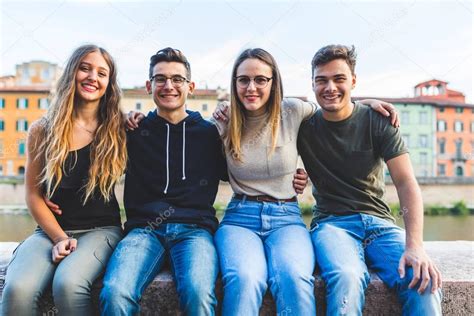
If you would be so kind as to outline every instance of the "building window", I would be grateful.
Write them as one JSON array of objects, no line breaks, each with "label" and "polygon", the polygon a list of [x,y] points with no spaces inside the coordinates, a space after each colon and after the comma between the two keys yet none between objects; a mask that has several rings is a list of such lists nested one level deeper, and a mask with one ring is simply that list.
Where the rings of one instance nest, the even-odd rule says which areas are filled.
[{"label": "building window", "polygon": [[202,104],[202,110],[203,112],[208,111],[208,104]]},{"label": "building window", "polygon": [[457,158],[461,158],[462,156],[462,139],[457,139],[459,140],[455,140],[456,156]]},{"label": "building window", "polygon": [[401,136],[404,143],[406,147],[410,147],[410,135],[406,134],[402,134],[402,136]]},{"label": "building window", "polygon": [[0,165],[0,176],[3,176],[3,165]]},{"label": "building window", "polygon": [[26,144],[25,140],[19,140],[18,143],[18,152],[19,156],[24,156],[26,152]]},{"label": "building window", "polygon": [[427,157],[428,159],[428,154],[425,152],[421,152],[419,157],[420,159],[420,164],[422,165],[426,165],[428,160]]},{"label": "building window", "polygon": [[463,130],[463,122],[461,121],[455,121],[454,124],[454,128],[455,132],[462,132]]},{"label": "building window", "polygon": [[445,111],[445,108],[444,107],[440,107],[439,109],[439,113],[440,111],[441,113]]},{"label": "building window", "polygon": [[446,174],[446,165],[444,164],[438,164],[438,176],[445,176]]},{"label": "building window", "polygon": [[419,112],[419,124],[427,124],[428,122],[428,113],[425,111],[421,111],[423,112]]},{"label": "building window", "polygon": [[474,121],[472,121],[471,124],[471,133],[474,133]]},{"label": "building window", "polygon": [[8,160],[6,163],[6,174],[7,176],[11,176],[14,175],[13,166],[13,160]]},{"label": "building window", "polygon": [[25,167],[24,166],[20,166],[18,169],[18,175],[24,175],[25,171]]},{"label": "building window", "polygon": [[402,111],[401,116],[401,124],[409,124],[409,114],[411,114],[407,111]]},{"label": "building window", "polygon": [[4,131],[5,129],[5,121],[2,119],[0,119],[0,131]]},{"label": "building window", "polygon": [[445,154],[446,146],[446,140],[444,139],[440,139],[439,142],[439,153],[441,154]]},{"label": "building window", "polygon": [[460,166],[459,166],[457,167],[456,168],[456,176],[458,176],[462,177],[464,173],[463,170],[464,169]]},{"label": "building window", "polygon": [[456,113],[463,113],[463,108],[461,107],[457,107],[456,109]]},{"label": "building window", "polygon": [[447,125],[446,121],[442,120],[439,120],[437,123],[437,127],[439,132],[443,132],[447,130]]},{"label": "building window", "polygon": [[136,106],[135,107],[137,111],[138,109],[138,111],[142,109],[142,105],[141,102],[136,102]]},{"label": "building window", "polygon": [[18,119],[16,123],[16,130],[19,132],[26,132],[28,129],[28,123],[26,119]]},{"label": "building window", "polygon": [[17,108],[20,109],[27,109],[28,107],[28,99],[26,98],[21,98],[17,99]]},{"label": "building window", "polygon": [[49,106],[49,100],[46,98],[39,98],[38,101],[38,108],[43,110],[47,110]]},{"label": "building window", "polygon": [[419,146],[423,148],[427,148],[428,146],[428,136],[426,135],[419,135]]},{"label": "building window", "polygon": [[5,107],[5,99],[1,98],[0,99],[0,109],[4,109]]},{"label": "building window", "polygon": [[46,69],[43,69],[42,73],[42,77],[45,81],[46,80],[50,79],[50,70],[49,68],[45,68]]}]

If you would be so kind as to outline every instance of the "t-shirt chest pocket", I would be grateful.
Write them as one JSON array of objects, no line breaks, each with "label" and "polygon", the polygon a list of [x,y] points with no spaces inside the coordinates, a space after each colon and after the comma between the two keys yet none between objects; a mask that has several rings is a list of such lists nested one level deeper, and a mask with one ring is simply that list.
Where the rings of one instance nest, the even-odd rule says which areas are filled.
[{"label": "t-shirt chest pocket", "polygon": [[271,152],[271,145],[267,145],[267,156],[266,154],[268,172],[270,176],[278,176],[285,175],[290,173],[294,173],[296,169],[297,159],[297,154],[296,143],[290,137],[283,139],[279,139],[273,152]]}]

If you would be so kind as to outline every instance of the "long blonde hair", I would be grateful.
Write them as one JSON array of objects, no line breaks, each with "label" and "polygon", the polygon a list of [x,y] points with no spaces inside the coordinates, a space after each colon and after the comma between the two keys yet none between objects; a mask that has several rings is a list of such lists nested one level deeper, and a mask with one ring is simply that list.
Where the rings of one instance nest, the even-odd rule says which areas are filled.
[{"label": "long blonde hair", "polygon": [[117,81],[117,71],[115,63],[110,54],[104,49],[95,45],[84,45],[77,48],[69,59],[63,72],[57,83],[56,90],[52,97],[52,101],[45,118],[42,119],[42,131],[39,139],[38,158],[45,164],[40,177],[40,183],[46,187],[46,194],[50,199],[61,181],[63,175],[67,173],[65,162],[71,148],[76,82],[75,77],[82,59],[91,52],[99,52],[105,60],[110,68],[109,81],[106,91],[100,100],[98,115],[98,126],[91,144],[90,159],[90,167],[88,173],[88,180],[84,187],[83,203],[85,204],[89,198],[93,197],[95,192],[100,192],[105,201],[109,201],[113,192],[114,184],[118,182],[123,174],[127,163],[126,136],[122,113],[119,106],[121,95],[121,91]]},{"label": "long blonde hair", "polygon": [[269,113],[269,127],[271,131],[272,139],[272,145],[269,155],[273,152],[276,146],[277,136],[281,118],[281,103],[283,99],[283,87],[280,72],[275,60],[270,53],[260,48],[247,49],[240,54],[233,65],[231,84],[231,101],[230,99],[231,109],[230,120],[227,132],[224,137],[225,148],[235,160],[242,161],[242,151],[241,140],[246,118],[244,110],[244,106],[238,97],[237,92],[236,80],[237,70],[241,63],[248,59],[256,59],[270,66],[272,70],[272,76],[270,97],[266,105]]}]

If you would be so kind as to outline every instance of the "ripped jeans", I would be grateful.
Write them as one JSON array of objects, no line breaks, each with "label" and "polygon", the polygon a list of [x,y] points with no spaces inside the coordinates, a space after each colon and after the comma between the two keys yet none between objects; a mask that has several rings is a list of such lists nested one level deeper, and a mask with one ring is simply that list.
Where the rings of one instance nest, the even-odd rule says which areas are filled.
[{"label": "ripped jeans", "polygon": [[104,272],[108,261],[115,247],[122,237],[122,228],[113,226],[109,226],[83,230],[65,231],[69,236],[77,239],[77,248],[74,252],[67,256],[58,264],[52,263],[52,253],[53,243],[43,230],[39,228],[30,236],[15,250],[7,270],[3,295],[1,315],[37,315],[41,312],[39,306],[41,297],[48,288],[52,288],[53,299],[59,315],[92,315],[92,309],[90,291],[91,285]]}]

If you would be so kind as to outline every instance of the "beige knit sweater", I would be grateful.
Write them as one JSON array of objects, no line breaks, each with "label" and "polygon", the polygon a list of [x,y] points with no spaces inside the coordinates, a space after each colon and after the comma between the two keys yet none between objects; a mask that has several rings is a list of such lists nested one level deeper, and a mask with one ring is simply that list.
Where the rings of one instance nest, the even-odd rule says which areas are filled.
[{"label": "beige knit sweater", "polygon": [[[281,120],[275,150],[270,155],[271,147],[271,127],[268,121],[269,117],[268,113],[255,117],[247,117],[243,131],[241,147],[242,151],[242,162],[234,160],[230,153],[226,152],[230,184],[235,193],[252,196],[261,195],[268,195],[278,199],[288,199],[296,195],[292,182],[296,170],[298,154],[297,149],[297,136],[301,122],[313,115],[316,110],[317,104],[305,102],[295,98],[284,98],[281,107]],[[228,123],[213,120],[217,127],[221,136],[225,134]]]}]

